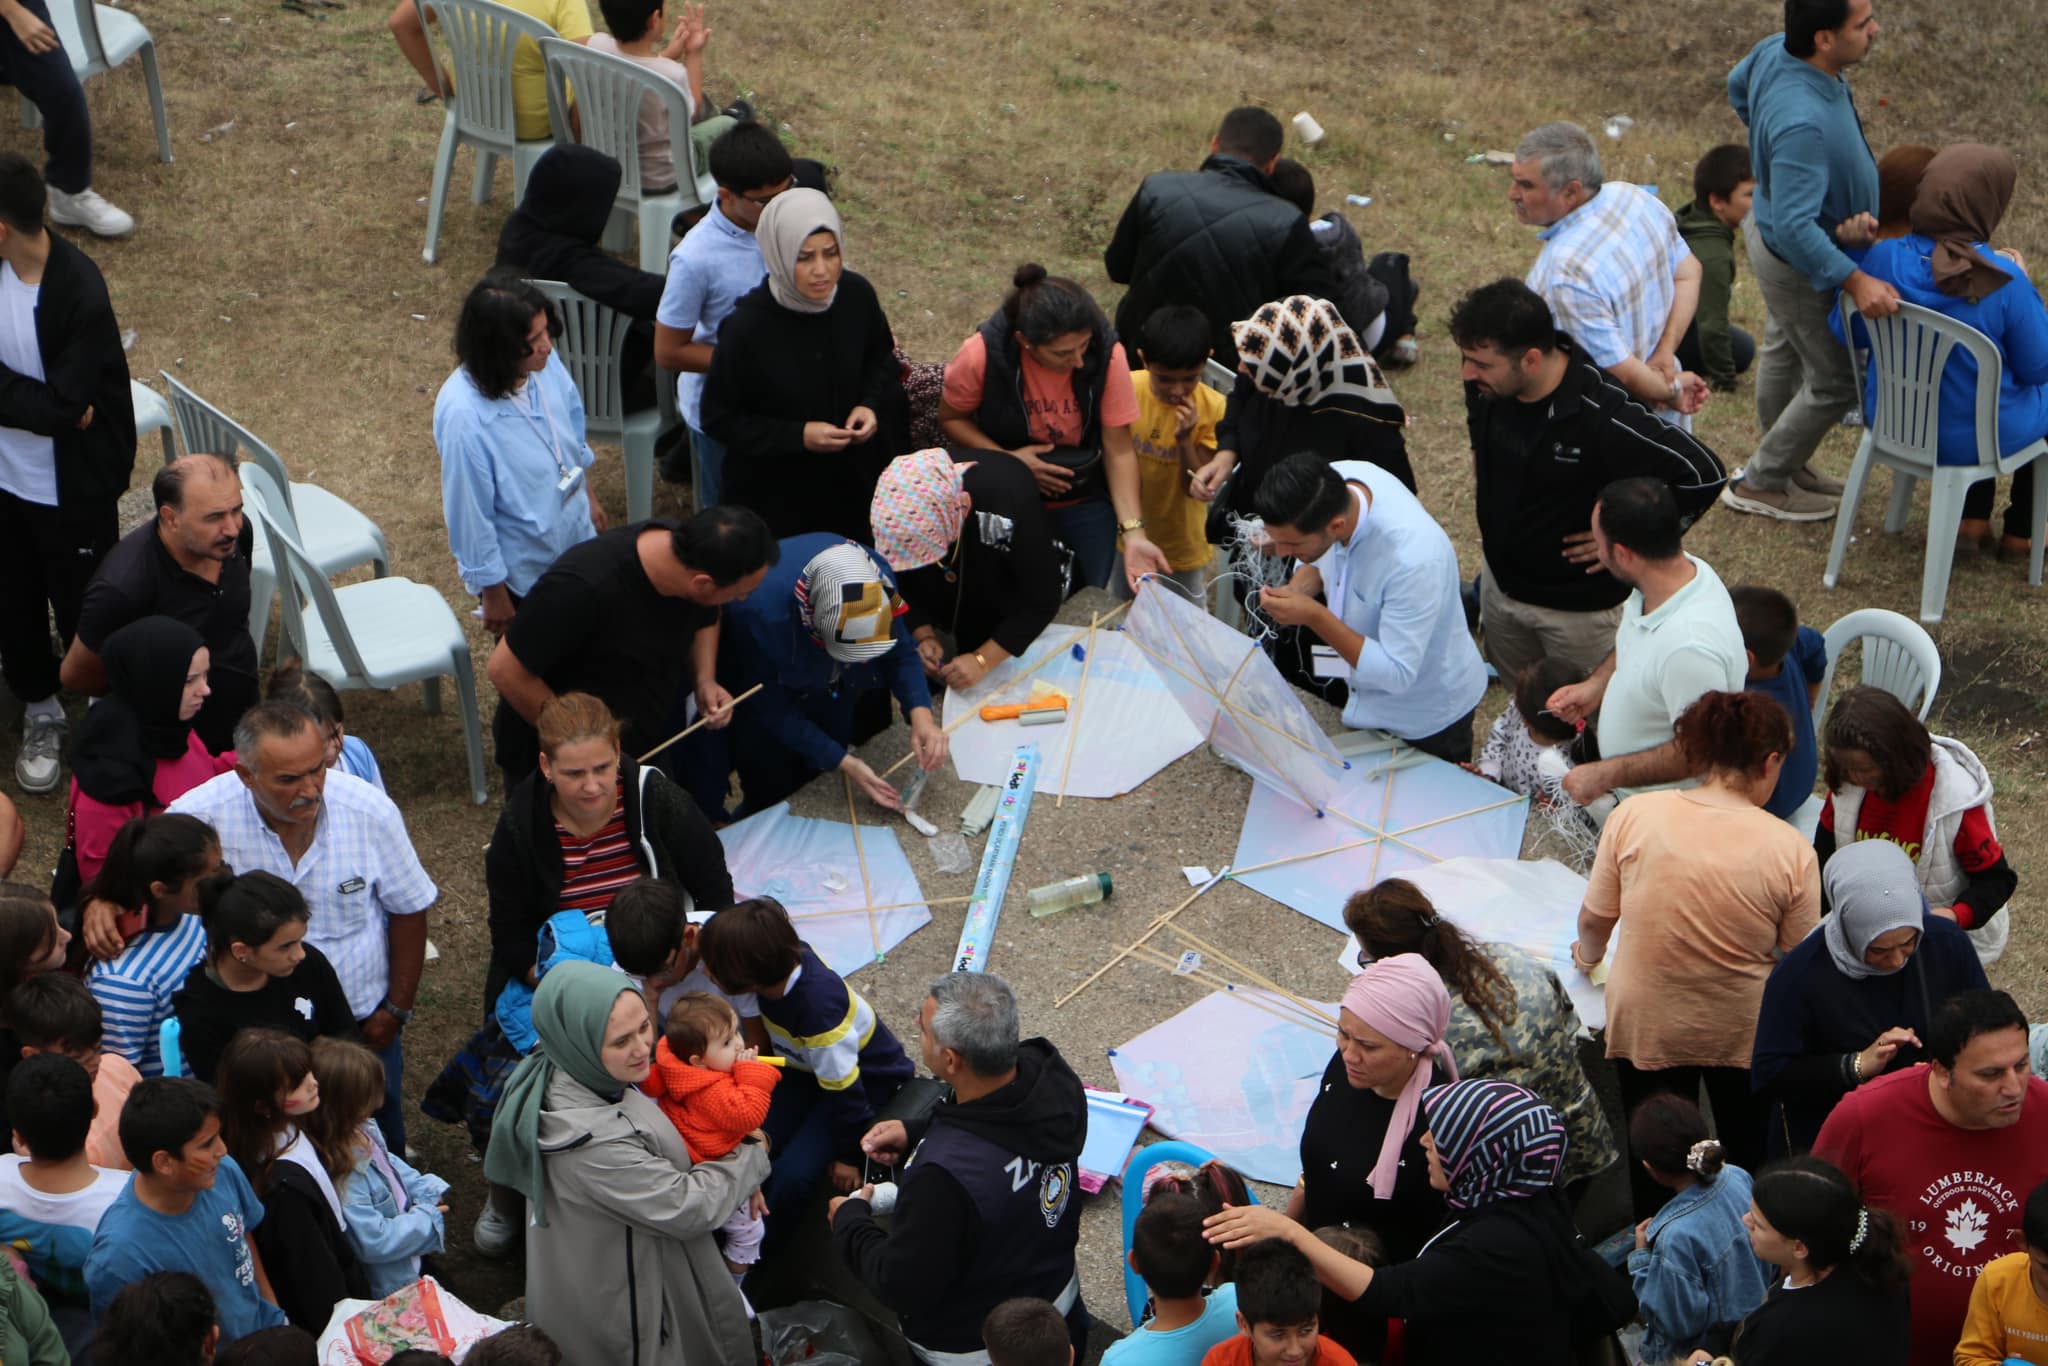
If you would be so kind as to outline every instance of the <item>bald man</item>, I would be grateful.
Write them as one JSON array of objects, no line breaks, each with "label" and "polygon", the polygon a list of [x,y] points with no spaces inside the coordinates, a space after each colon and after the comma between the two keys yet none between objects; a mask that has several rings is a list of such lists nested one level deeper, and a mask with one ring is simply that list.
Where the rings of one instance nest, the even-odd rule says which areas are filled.
[{"label": "bald man", "polygon": [[98,651],[114,630],[146,616],[165,615],[183,622],[201,634],[210,654],[210,693],[193,726],[212,753],[231,748],[234,724],[258,698],[257,651],[249,630],[253,541],[234,464],[218,454],[194,453],[162,466],[151,483],[157,518],[128,534],[106,555],[85,592],[75,635],[60,668],[63,686],[92,696],[105,693],[109,681]]}]

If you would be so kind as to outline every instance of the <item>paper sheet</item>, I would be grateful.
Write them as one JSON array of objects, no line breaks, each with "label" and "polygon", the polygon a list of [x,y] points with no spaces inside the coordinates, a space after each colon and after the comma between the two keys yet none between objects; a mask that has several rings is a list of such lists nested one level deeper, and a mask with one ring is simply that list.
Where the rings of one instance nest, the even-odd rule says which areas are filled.
[{"label": "paper sheet", "polygon": [[[845,977],[875,961],[878,951],[884,954],[932,920],[913,872],[891,827],[861,823],[858,852],[849,823],[792,816],[786,801],[725,828],[719,834],[738,897],[773,896],[787,907],[800,935],[834,971]],[[870,887],[863,891],[860,855],[864,853]],[[894,907],[868,915],[859,909],[870,906]]]}]

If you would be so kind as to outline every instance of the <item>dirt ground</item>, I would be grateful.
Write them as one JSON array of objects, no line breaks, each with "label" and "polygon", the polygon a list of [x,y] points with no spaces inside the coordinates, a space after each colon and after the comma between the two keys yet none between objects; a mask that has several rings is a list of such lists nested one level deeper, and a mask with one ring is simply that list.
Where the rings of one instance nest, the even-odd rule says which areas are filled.
[{"label": "dirt ground", "polygon": [[[1710,144],[1742,137],[1721,90],[1726,68],[1777,22],[1769,0],[1678,8],[1625,0],[1534,0],[1509,12],[1449,10],[1417,0],[1194,3],[1150,10],[1085,0],[908,0],[723,7],[714,0],[708,83],[719,102],[745,92],[799,151],[835,167],[851,266],[872,278],[907,350],[942,359],[994,305],[1015,263],[1034,259],[1085,281],[1113,306],[1098,253],[1142,174],[1197,163],[1220,112],[1244,100],[1314,113],[1330,136],[1302,157],[1319,179],[1319,209],[1343,208],[1372,249],[1408,250],[1423,286],[1423,363],[1393,378],[1414,419],[1409,441],[1425,499],[1471,563],[1476,556],[1462,401],[1442,317],[1462,289],[1526,268],[1536,245],[1506,210],[1504,171],[1467,161],[1552,118],[1635,121],[1618,141],[1602,140],[1609,177],[1656,184],[1668,205],[1687,200],[1692,162]],[[133,0],[158,42],[177,161],[157,163],[140,72],[133,66],[91,81],[99,188],[140,220],[132,241],[85,244],[105,272],[141,379],[167,369],[268,439],[295,474],[348,496],[385,528],[397,572],[436,585],[469,621],[442,530],[430,417],[461,295],[488,263],[511,193],[503,168],[487,205],[466,202],[470,153],[460,153],[438,266],[419,259],[439,107],[420,105],[374,0],[311,19],[262,0]],[[1024,999],[1027,1031],[1049,1035],[1091,1082],[1111,1081],[1105,1050],[1182,1008],[1198,993],[1155,969],[1121,968],[1064,1011],[1050,1003],[1184,891],[1181,864],[1222,865],[1234,846],[1248,781],[1199,750],[1130,797],[1035,809],[1016,874],[1019,887],[1097,869],[1116,876],[1112,902],[1038,922],[1011,907],[992,959]],[[1885,32],[1853,83],[1873,147],[1974,138],[2012,147],[2024,170],[2001,240],[2036,256],[2045,246],[2048,66],[2029,7],[1962,0],[1936,10],[1879,5]],[[2017,565],[1985,559],[1959,563],[1938,638],[1947,666],[1931,724],[1975,747],[1995,776],[2000,829],[2022,878],[2013,949],[1992,974],[2033,1010],[2048,1006],[2029,887],[2044,843],[2043,664],[2048,608]],[[408,1050],[414,1094],[475,1022],[485,943],[481,853],[497,811],[468,804],[458,717],[425,717],[411,688],[396,696],[351,695],[349,728],[372,743],[442,897],[432,916],[441,960],[428,971]],[[1782,586],[1817,626],[1862,605],[1915,609],[1926,495],[1900,538],[1877,533],[1887,482],[1880,476],[1855,516],[1859,535],[1838,591],[1820,587],[1829,525],[1791,527],[1714,511],[1688,541],[1727,579]],[[1312,998],[1340,989],[1328,931],[1233,885],[1206,896],[1184,919]],[[856,979],[887,1018],[904,1022],[956,940],[961,911],[944,906],[929,927]],[[1123,1325],[1113,1202],[1091,1200],[1082,1241],[1088,1301],[1107,1324]],[[465,1246],[479,1183],[457,1134],[419,1119],[416,1142],[457,1187],[454,1242]],[[1733,466],[1746,459],[1756,426],[1747,386],[1710,404],[1699,431]],[[43,877],[62,838],[57,798],[20,799],[8,771],[0,779],[31,825],[21,876]],[[444,1264],[451,1285],[486,1308],[517,1294],[517,1276],[456,1252]],[[617,454],[602,447],[596,484],[616,519],[625,509]],[[1760,332],[1763,310],[1744,269],[1735,320]],[[837,787],[800,797],[799,813],[844,817]],[[949,815],[965,793],[948,778],[926,800],[933,816]],[[1855,438],[1845,430],[1824,448],[1823,465],[1845,470]],[[927,894],[968,889],[919,865]],[[35,136],[9,123],[0,146],[33,151]],[[906,747],[901,728],[870,747],[887,761]],[[662,487],[656,510],[677,511],[680,490]],[[136,475],[146,483],[157,445],[148,439]],[[488,642],[471,626],[479,673]]]}]

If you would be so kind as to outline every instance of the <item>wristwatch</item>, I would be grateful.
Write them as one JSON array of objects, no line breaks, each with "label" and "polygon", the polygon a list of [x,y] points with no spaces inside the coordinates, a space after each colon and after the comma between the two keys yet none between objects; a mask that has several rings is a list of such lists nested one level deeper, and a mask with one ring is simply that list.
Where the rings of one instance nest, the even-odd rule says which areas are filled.
[{"label": "wristwatch", "polygon": [[410,1022],[415,1013],[414,1009],[402,1008],[398,1007],[387,998],[379,1003],[377,1010],[390,1015],[402,1025]]},{"label": "wristwatch", "polygon": [[1118,521],[1117,528],[1120,535],[1143,529],[1146,524],[1142,517]]}]

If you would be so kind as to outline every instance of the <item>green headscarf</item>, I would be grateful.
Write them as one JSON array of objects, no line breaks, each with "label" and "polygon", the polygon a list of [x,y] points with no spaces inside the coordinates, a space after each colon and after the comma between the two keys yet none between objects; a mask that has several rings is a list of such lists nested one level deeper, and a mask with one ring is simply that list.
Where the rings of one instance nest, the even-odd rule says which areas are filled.
[{"label": "green headscarf", "polygon": [[485,1172],[490,1182],[518,1190],[525,1196],[535,1224],[545,1226],[546,1177],[537,1131],[547,1092],[558,1069],[598,1096],[618,1097],[627,1087],[606,1070],[600,1058],[610,1015],[619,997],[637,992],[631,980],[610,968],[572,960],[551,968],[542,979],[532,1004],[532,1019],[540,1044],[514,1071],[502,1094],[485,1160]]}]

